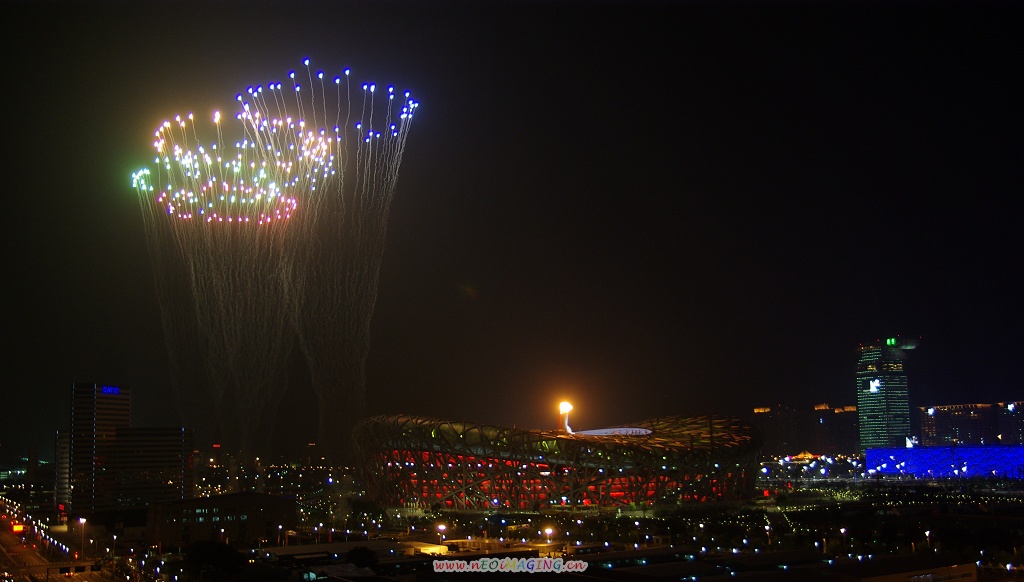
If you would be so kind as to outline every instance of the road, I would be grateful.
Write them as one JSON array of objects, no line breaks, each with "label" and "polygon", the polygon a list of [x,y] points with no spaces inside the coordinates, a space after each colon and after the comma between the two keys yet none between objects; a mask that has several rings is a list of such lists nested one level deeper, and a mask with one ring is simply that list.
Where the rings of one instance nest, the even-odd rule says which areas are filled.
[{"label": "road", "polygon": [[[13,579],[18,582],[32,582],[33,578],[39,581],[49,580],[54,581],[62,578],[84,582],[98,582],[106,579],[98,572],[84,572],[67,577],[59,572],[61,567],[69,567],[73,570],[75,565],[89,567],[86,563],[69,561],[51,562],[40,554],[40,550],[28,537],[24,540],[19,536],[12,533],[5,528],[0,534],[0,569],[11,574]],[[0,523],[8,524],[6,520]]]}]

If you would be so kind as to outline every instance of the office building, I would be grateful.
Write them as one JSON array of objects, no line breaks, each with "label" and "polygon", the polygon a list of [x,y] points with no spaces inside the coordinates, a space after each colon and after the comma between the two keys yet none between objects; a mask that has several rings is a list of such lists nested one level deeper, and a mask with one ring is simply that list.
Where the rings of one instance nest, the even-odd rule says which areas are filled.
[{"label": "office building", "polygon": [[859,453],[857,426],[857,407],[852,405],[833,407],[825,402],[808,408],[797,409],[781,405],[757,407],[753,409],[752,425],[760,432],[762,440],[761,456],[765,459],[792,456],[804,452],[829,455],[851,455]]},{"label": "office building", "polygon": [[158,428],[131,428],[118,429],[114,442],[107,448],[106,463],[100,482],[100,497],[103,501],[98,506],[114,509],[129,509],[145,507],[152,503],[172,502],[192,498],[195,484],[194,449],[192,432],[180,427]]},{"label": "office building", "polygon": [[68,431],[58,431],[56,436],[55,457],[55,488],[55,503],[60,521],[64,522],[67,518],[67,512],[70,507],[70,439]]},{"label": "office building", "polygon": [[246,492],[152,504],[148,507],[147,541],[164,549],[185,547],[194,542],[210,541],[245,547],[281,544],[282,538],[297,527],[299,513],[295,498],[250,492]]},{"label": "office building", "polygon": [[918,412],[921,427],[920,444],[924,446],[980,445],[1001,445],[1022,444],[1022,426],[1024,419],[1021,409],[1024,402],[1005,402],[1001,403],[966,404],[919,407]]},{"label": "office building", "polygon": [[954,405],[919,407],[918,412],[921,426],[920,445],[925,446],[938,446],[962,444],[982,445],[996,443],[998,432],[998,410],[993,404],[960,404]]},{"label": "office building", "polygon": [[[97,384],[74,383],[72,389],[70,429],[65,440],[58,434],[58,447],[66,441],[68,469],[67,492],[57,492],[58,501],[63,497],[67,500],[67,509],[77,514],[91,514],[97,511],[97,484],[106,447],[113,443],[118,429],[130,427],[131,417],[131,388]],[[59,448],[57,456],[62,456]],[[64,484],[58,479],[59,486]]]},{"label": "office building", "polygon": [[752,425],[759,431],[761,438],[761,455],[766,458],[779,457],[796,454],[807,448],[805,442],[799,442],[800,429],[797,410],[784,405],[777,404],[772,406],[761,406],[753,409]]},{"label": "office building", "polygon": [[814,405],[808,433],[813,438],[813,448],[807,449],[819,454],[832,455],[852,455],[859,452],[859,441],[857,407],[852,405],[834,407],[825,403]]},{"label": "office building", "polygon": [[997,422],[998,424],[998,435],[999,441],[1003,444],[1024,444],[1024,401],[1017,401],[1015,402],[1005,402],[997,403],[999,410]]},{"label": "office building", "polygon": [[856,369],[856,387],[860,445],[861,450],[876,448],[905,446],[907,439],[911,436],[909,396],[907,375],[904,365],[908,350],[916,348],[918,342],[896,337],[860,346],[858,350],[859,357]]},{"label": "office building", "polygon": [[149,503],[179,500],[193,497],[195,477],[192,432],[181,427],[167,428],[136,428],[131,426],[131,389],[125,386],[75,383],[72,387],[71,421],[69,430],[57,434],[55,502],[61,519],[79,516],[92,516],[103,512],[145,508]]}]

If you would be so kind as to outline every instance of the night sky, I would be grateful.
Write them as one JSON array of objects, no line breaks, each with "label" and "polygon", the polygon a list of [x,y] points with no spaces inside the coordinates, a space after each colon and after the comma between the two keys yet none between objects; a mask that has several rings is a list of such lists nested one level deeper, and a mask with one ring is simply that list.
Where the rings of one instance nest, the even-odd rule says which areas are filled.
[{"label": "night sky", "polygon": [[[406,413],[530,428],[555,427],[560,398],[574,402],[573,427],[587,429],[668,414],[748,414],[755,405],[853,404],[857,344],[899,334],[922,339],[908,363],[912,405],[1024,400],[1022,184],[1024,180],[1023,10],[1009,2],[298,2],[28,3],[11,5],[3,38],[5,196],[5,419],[0,436],[0,457],[27,453],[30,444],[51,459],[55,430],[66,426],[72,382],[131,384],[138,426],[179,426],[142,218],[129,176],[152,161],[152,135],[158,123],[179,113],[231,110],[244,87],[282,78],[306,57],[332,75],[350,66],[356,79],[408,88],[421,104],[409,137],[388,228],[367,378],[369,414]],[[308,374],[295,357],[275,432],[285,453],[313,438],[315,423]]]}]

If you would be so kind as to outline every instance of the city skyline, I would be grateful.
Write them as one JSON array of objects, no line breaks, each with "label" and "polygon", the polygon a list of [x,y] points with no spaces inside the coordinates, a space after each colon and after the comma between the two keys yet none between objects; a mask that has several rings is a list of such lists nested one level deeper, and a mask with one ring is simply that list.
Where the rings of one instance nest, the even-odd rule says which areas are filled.
[{"label": "city skyline", "polygon": [[[557,428],[559,400],[574,402],[573,427],[583,430],[668,414],[744,414],[763,402],[856,404],[855,356],[858,343],[903,334],[921,341],[908,366],[911,406],[1020,400],[1024,320],[1014,273],[1024,257],[1021,229],[1022,89],[1014,58],[1024,43],[1013,25],[1022,9],[1001,2],[808,5],[793,1],[763,6],[746,3],[411,3],[272,3],[240,15],[235,3],[149,4],[128,10],[116,3],[16,4],[13,12],[39,46],[5,37],[5,63],[15,85],[11,135],[20,137],[9,187],[13,219],[5,231],[13,296],[4,328],[11,366],[8,408],[19,412],[0,433],[0,454],[25,454],[31,444],[51,459],[55,429],[66,425],[69,386],[77,382],[132,386],[137,419],[153,427],[178,424],[154,281],[130,173],[151,161],[152,127],[177,114],[232,110],[231,96],[308,58],[331,71],[349,67],[413,92],[422,105],[402,166],[388,227],[367,368],[367,414],[409,414],[531,428]],[[271,431],[290,450],[315,437],[307,422],[315,401],[301,356],[289,348],[285,398]]]}]

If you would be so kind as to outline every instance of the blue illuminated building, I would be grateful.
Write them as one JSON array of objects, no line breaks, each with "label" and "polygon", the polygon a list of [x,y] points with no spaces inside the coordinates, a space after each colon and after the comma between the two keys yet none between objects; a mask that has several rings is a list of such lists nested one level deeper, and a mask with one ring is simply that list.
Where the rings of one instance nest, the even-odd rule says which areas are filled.
[{"label": "blue illuminated building", "polygon": [[905,476],[924,479],[933,478],[993,477],[1008,478],[1024,478],[1024,445],[989,446],[967,445],[959,446],[882,448],[868,449],[864,460],[868,475]]}]

